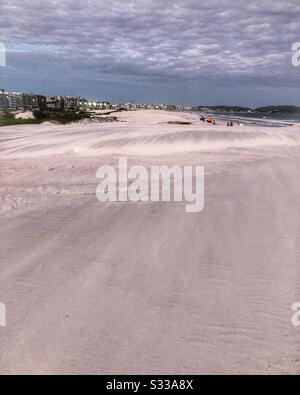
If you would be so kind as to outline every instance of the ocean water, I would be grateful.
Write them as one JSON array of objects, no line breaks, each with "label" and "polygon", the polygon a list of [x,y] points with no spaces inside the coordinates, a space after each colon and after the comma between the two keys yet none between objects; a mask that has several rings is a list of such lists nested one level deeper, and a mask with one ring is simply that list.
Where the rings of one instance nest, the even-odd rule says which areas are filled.
[{"label": "ocean water", "polygon": [[203,113],[199,113],[199,117],[201,115],[214,117],[217,121],[226,122],[230,120],[238,121],[242,124],[247,125],[251,125],[275,127],[282,127],[291,126],[295,124],[300,123],[300,113],[296,114],[287,114],[277,113],[271,114],[259,113],[237,112],[239,113],[217,112],[207,112]]}]

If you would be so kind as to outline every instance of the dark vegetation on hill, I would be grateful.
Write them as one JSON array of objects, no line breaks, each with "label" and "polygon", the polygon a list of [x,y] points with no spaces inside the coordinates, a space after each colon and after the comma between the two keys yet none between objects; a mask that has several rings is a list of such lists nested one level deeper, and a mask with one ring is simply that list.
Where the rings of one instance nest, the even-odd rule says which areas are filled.
[{"label": "dark vegetation on hill", "polygon": [[60,124],[67,124],[72,122],[76,122],[91,117],[91,113],[86,112],[82,111],[74,112],[76,111],[62,110],[43,110],[45,111],[37,110],[33,110],[34,119],[16,119],[14,113],[8,112],[3,112],[0,116],[0,126],[7,126],[27,124],[39,124],[47,121],[52,122],[56,122]]}]

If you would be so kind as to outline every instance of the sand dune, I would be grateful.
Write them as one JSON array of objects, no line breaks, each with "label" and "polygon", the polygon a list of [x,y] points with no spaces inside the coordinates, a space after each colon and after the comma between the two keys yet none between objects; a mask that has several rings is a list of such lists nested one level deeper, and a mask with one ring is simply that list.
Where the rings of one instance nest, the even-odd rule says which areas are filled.
[{"label": "sand dune", "polygon": [[[0,373],[176,373],[181,374],[216,373],[300,373],[299,351],[300,331],[291,324],[292,304],[300,300],[300,154],[300,128],[271,128],[210,126],[202,124],[194,115],[154,112],[120,113],[120,123],[59,126],[55,125],[34,125],[0,129],[1,218],[0,223],[0,302],[7,305],[7,328],[0,328]],[[204,165],[206,174],[205,211],[197,214],[187,214],[180,203],[99,203],[96,199],[96,171],[101,164],[116,164],[120,155],[127,156],[132,164],[193,164]],[[191,125],[167,125],[168,121],[189,119]]]}]

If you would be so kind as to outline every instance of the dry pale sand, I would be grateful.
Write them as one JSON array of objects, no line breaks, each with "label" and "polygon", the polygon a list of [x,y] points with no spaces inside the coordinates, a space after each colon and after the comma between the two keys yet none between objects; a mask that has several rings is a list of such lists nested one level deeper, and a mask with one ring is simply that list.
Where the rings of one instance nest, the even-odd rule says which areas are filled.
[{"label": "dry pale sand", "polygon": [[[300,373],[300,329],[292,327],[292,304],[300,299],[300,127],[278,129],[270,128],[209,126],[200,123],[194,115],[143,111],[119,114],[120,123],[60,126],[50,124],[0,128],[1,219],[0,226],[0,302],[7,306],[7,327],[0,328],[0,373],[99,373],[104,374],[139,373],[176,374],[225,373]],[[97,168],[102,164],[116,164],[120,156],[127,157],[132,164],[185,164],[204,165],[206,173],[205,210],[197,214],[187,214],[182,203],[99,203],[95,196]],[[169,120],[192,120],[192,125],[166,125]]]}]

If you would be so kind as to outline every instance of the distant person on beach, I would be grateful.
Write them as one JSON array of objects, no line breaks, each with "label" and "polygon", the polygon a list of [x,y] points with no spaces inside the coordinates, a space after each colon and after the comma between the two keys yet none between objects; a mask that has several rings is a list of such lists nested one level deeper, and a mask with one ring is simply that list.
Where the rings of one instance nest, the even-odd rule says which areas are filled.
[{"label": "distant person on beach", "polygon": [[203,115],[200,117],[200,121],[205,122],[206,120],[204,116]]},{"label": "distant person on beach", "polygon": [[216,120],[212,118],[207,118],[206,122],[210,124],[216,125]]}]

